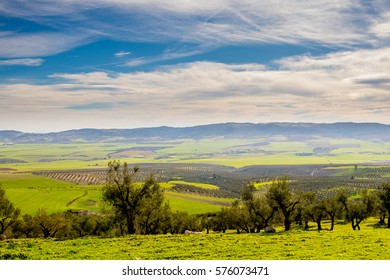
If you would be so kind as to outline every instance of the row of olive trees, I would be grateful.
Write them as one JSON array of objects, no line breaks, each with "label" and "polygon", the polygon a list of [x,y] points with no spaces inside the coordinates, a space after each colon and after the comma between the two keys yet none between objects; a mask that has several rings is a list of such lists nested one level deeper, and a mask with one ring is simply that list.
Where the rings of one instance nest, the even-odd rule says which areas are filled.
[{"label": "row of olive trees", "polygon": [[380,216],[380,222],[385,224],[385,217],[388,217],[387,227],[390,228],[390,184],[383,184],[379,190],[364,190],[355,198],[350,197],[344,189],[328,193],[327,197],[322,197],[314,192],[306,192],[292,191],[286,178],[282,178],[273,182],[268,190],[258,191],[253,184],[249,184],[243,189],[240,200],[235,201],[231,206],[222,210],[223,214],[230,228],[235,228],[237,232],[241,231],[250,232],[258,232],[269,225],[283,223],[286,232],[291,229],[291,225],[295,222],[303,226],[307,229],[309,221],[316,222],[318,230],[322,229],[322,221],[327,220],[331,222],[330,230],[334,230],[335,220],[342,219],[351,222],[353,230],[360,229],[360,223],[364,220],[371,216]]}]

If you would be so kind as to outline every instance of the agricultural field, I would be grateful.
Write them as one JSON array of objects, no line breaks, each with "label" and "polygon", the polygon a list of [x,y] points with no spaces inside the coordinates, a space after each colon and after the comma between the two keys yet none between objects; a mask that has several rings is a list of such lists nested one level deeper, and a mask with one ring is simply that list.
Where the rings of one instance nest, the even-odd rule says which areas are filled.
[{"label": "agricultural field", "polygon": [[289,232],[280,232],[269,234],[262,233],[254,234],[215,233],[196,235],[158,235],[148,236],[136,235],[118,238],[81,238],[72,240],[34,239],[25,239],[9,240],[5,242],[0,242],[0,259],[73,260],[90,260],[133,260],[137,259],[146,260],[184,260],[188,259],[205,260],[219,259],[230,260],[386,260],[390,259],[390,238],[389,229],[377,228],[375,219],[370,219],[363,224],[361,231],[351,231],[350,224],[338,223],[333,231],[315,231],[314,226],[309,230],[303,230],[296,228]]},{"label": "agricultural field", "polygon": [[117,159],[133,164],[148,163],[161,164],[165,163],[198,164],[213,164],[229,166],[237,168],[253,165],[280,165],[284,164],[295,165],[320,164],[376,164],[389,165],[390,142],[373,142],[350,139],[323,139],[299,141],[292,141],[284,137],[279,137],[248,139],[232,139],[220,137],[200,139],[188,139],[149,141],[145,143],[119,143],[115,142],[109,143],[69,143],[21,144],[0,144],[0,171],[8,169],[25,172],[45,170],[92,169],[107,166],[108,160]]}]

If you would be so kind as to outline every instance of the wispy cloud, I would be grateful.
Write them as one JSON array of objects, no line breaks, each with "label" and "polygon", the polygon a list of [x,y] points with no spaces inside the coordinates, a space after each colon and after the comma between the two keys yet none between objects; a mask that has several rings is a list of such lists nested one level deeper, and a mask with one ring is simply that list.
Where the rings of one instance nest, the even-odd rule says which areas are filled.
[{"label": "wispy cloud", "polygon": [[105,110],[113,108],[113,104],[112,103],[104,102],[93,102],[93,103],[78,105],[74,105],[67,107],[66,108],[66,109],[77,110]]},{"label": "wispy cloud", "polygon": [[45,61],[42,59],[34,59],[30,58],[32,59],[16,59],[0,60],[0,66],[13,66],[17,65],[28,66],[40,66]]},{"label": "wispy cloud", "polygon": [[[1,14],[30,20],[58,31],[58,34],[15,34],[2,37],[5,45],[0,48],[0,57],[14,57],[30,55],[51,55],[85,43],[101,39],[111,39],[130,42],[169,42],[173,44],[192,44],[192,51],[180,52],[191,56],[194,50],[203,51],[225,45],[258,44],[289,44],[352,48],[363,45],[380,45],[383,40],[387,40],[388,31],[390,2],[386,0],[367,1],[361,0],[328,1],[274,0],[255,1],[251,0],[222,0],[190,1],[174,0],[170,1],[154,0],[145,1],[135,0],[89,0],[81,1],[67,0],[51,1],[47,0],[27,1],[3,0],[0,6]],[[54,16],[57,20],[48,20]],[[106,21],[109,15],[111,21]],[[34,44],[29,49],[28,44]]]}]

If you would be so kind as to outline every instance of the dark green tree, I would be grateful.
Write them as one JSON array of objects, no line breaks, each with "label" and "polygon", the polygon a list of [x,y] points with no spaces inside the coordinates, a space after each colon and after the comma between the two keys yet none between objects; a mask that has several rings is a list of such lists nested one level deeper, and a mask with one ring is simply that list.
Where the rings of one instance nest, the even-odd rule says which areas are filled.
[{"label": "dark green tree", "polygon": [[6,196],[5,192],[0,183],[0,234],[4,234],[7,229],[16,222],[20,214],[20,209],[14,207],[13,203],[10,202]]},{"label": "dark green tree", "polygon": [[309,209],[309,216],[317,225],[317,230],[321,232],[322,228],[321,224],[322,220],[326,218],[327,216],[327,214],[325,210],[323,201],[322,201],[317,198],[314,203],[314,204],[311,205]]},{"label": "dark green tree", "polygon": [[231,221],[230,216],[229,218],[230,212],[229,207],[222,207],[220,211],[216,213],[216,216],[214,221],[213,230],[216,231],[220,232],[225,233],[227,229],[231,228]]},{"label": "dark green tree", "polygon": [[153,222],[162,205],[163,196],[161,188],[153,176],[151,174],[142,185],[137,184],[134,178],[140,168],[134,167],[132,171],[129,170],[127,163],[122,164],[118,161],[113,161],[108,163],[108,169],[105,186],[103,188],[102,196],[103,200],[112,205],[116,215],[123,218],[126,222],[127,232],[129,234],[135,234],[137,230],[137,222],[141,222],[143,229],[142,229],[145,233],[150,231],[150,227]]},{"label": "dark green tree", "polygon": [[13,224],[12,229],[12,230],[14,237],[19,238],[17,237],[23,236],[27,238],[37,237],[37,228],[35,224],[34,218],[32,215],[26,214],[24,215],[23,215],[21,219],[18,219],[16,223]]},{"label": "dark green tree", "polygon": [[378,195],[380,201],[380,205],[381,209],[385,210],[387,213],[388,220],[387,227],[388,228],[390,228],[390,183],[386,183],[382,185]]},{"label": "dark green tree", "polygon": [[260,230],[268,226],[272,219],[277,209],[276,207],[271,207],[268,202],[265,196],[258,192],[255,187],[253,183],[248,183],[248,185],[243,189],[241,194],[241,198],[246,209],[248,211],[251,222],[253,225],[252,231],[260,232]]},{"label": "dark green tree", "polygon": [[364,190],[360,198],[351,199],[347,200],[346,215],[346,219],[351,222],[353,230],[360,229],[360,223],[364,220],[368,218],[369,216],[375,212],[377,203],[376,196],[370,193],[366,190]]},{"label": "dark green tree", "polygon": [[323,200],[323,204],[324,210],[328,215],[331,221],[331,225],[330,230],[332,231],[334,228],[335,221],[337,218],[341,218],[343,213],[343,206],[340,201],[339,201],[336,193],[331,193],[330,195]]},{"label": "dark green tree", "polygon": [[182,234],[186,231],[185,230],[189,229],[192,225],[191,217],[189,216],[187,212],[181,211],[176,211],[172,213],[170,221],[171,222],[170,227],[170,233],[173,234]]},{"label": "dark green tree", "polygon": [[70,221],[66,218],[64,213],[60,212],[56,213],[48,214],[45,208],[40,208],[37,212],[34,217],[34,224],[40,228],[44,238],[53,238],[60,235],[62,237],[67,236],[70,231],[71,227]]},{"label": "dark green tree", "polygon": [[142,188],[147,190],[139,205],[139,209],[136,211],[137,215],[136,220],[138,226],[139,226],[141,234],[156,234],[160,232],[160,229],[165,219],[169,208],[169,204],[165,203],[164,205],[164,196],[163,191],[158,183],[155,179],[154,176],[150,175],[143,184]]},{"label": "dark green tree", "polygon": [[272,208],[277,207],[279,211],[283,214],[285,231],[290,230],[292,222],[292,217],[296,208],[300,201],[299,195],[293,193],[286,177],[282,178],[274,181],[273,182],[266,195],[269,204]]},{"label": "dark green tree", "polygon": [[309,229],[309,221],[311,220],[311,216],[312,208],[315,203],[316,199],[316,193],[309,191],[310,192],[305,192],[301,194],[301,200],[296,209],[295,219],[298,223],[301,227],[304,222],[304,229],[307,230]]}]

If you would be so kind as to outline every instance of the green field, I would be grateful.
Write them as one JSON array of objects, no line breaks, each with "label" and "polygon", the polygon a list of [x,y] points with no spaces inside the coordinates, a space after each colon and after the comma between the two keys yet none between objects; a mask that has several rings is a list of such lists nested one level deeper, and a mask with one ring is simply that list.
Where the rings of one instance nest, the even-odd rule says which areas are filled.
[{"label": "green field", "polygon": [[176,180],[168,182],[174,185],[177,184],[179,184],[193,186],[200,188],[209,189],[218,189],[220,188],[216,186],[211,184],[198,183],[182,181],[180,180]]},{"label": "green field", "polygon": [[371,219],[362,225],[362,231],[352,231],[349,224],[337,224],[334,231],[323,231],[319,232],[313,229],[308,231],[296,229],[289,232],[278,232],[274,234],[238,234],[230,233],[222,234],[216,233],[197,235],[164,235],[146,236],[136,235],[119,238],[84,238],[63,241],[57,240],[29,239],[8,240],[7,242],[0,242],[0,259],[8,258],[45,259],[78,260],[83,259],[108,260],[132,260],[136,259],[149,260],[173,260],[200,259],[209,260],[213,259],[234,260],[381,260],[390,260],[390,238],[389,229],[375,228],[375,220]]},{"label": "green field", "polygon": [[[15,173],[13,174],[0,174],[0,182],[6,190],[6,195],[16,206],[20,208],[23,214],[34,214],[40,208],[45,208],[50,213],[59,211],[74,210],[87,210],[97,212],[101,211],[100,201],[101,197],[101,186],[97,185],[79,185],[25,173]],[[215,198],[191,194],[177,193],[168,190],[177,183],[194,185],[198,187],[213,188],[218,188],[212,185],[195,183],[180,181],[173,181],[166,183],[161,183],[162,187],[166,189],[166,197],[173,211],[186,211],[190,214],[219,211],[222,206],[227,206],[232,199]]]},{"label": "green field", "polygon": [[19,171],[82,169],[105,167],[108,161],[114,158],[133,164],[146,163],[208,163],[239,167],[262,164],[267,165],[292,164],[344,164],[389,162],[390,141],[380,143],[349,139],[325,139],[309,140],[301,142],[288,141],[282,137],[272,137],[274,138],[240,139],[210,138],[198,140],[188,139],[179,139],[175,141],[169,141],[144,144],[134,143],[96,143],[40,144],[17,144],[0,146],[0,170],[10,168]]},{"label": "green field", "polygon": [[49,178],[37,176],[30,174],[0,174],[0,182],[5,189],[7,197],[15,204],[15,206],[20,208],[23,214],[34,214],[40,208],[45,208],[49,213],[53,212],[71,210],[79,210],[83,209],[93,211],[101,211],[99,206],[101,191],[101,186],[84,186],[56,180]]}]

